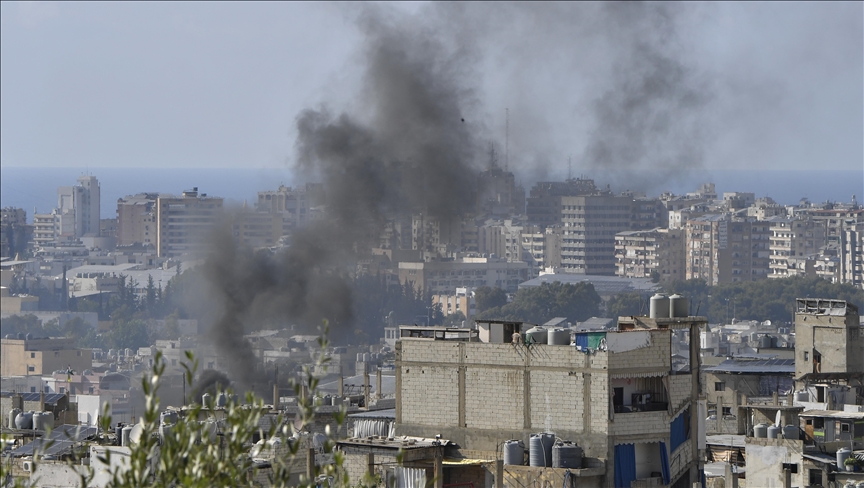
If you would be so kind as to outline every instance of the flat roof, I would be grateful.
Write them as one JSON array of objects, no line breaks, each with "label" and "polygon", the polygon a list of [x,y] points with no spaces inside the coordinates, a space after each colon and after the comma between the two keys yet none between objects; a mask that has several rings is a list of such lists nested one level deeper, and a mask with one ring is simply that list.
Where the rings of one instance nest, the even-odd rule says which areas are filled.
[{"label": "flat roof", "polygon": [[794,375],[795,371],[795,364],[794,359],[763,359],[759,360],[749,359],[732,359],[726,360],[716,366],[703,369],[705,372],[737,374],[771,374]]},{"label": "flat roof", "polygon": [[544,283],[550,283],[559,282],[563,284],[575,284],[583,282],[591,283],[599,295],[612,295],[629,292],[646,293],[653,292],[661,288],[659,284],[652,282],[650,278],[630,278],[614,276],[559,273],[556,274],[545,274],[533,279],[523,282],[518,285],[519,289],[538,286]]},{"label": "flat roof", "polygon": [[821,410],[807,410],[799,414],[799,417],[820,417],[844,419],[857,420],[864,420],[864,412],[853,412]]}]

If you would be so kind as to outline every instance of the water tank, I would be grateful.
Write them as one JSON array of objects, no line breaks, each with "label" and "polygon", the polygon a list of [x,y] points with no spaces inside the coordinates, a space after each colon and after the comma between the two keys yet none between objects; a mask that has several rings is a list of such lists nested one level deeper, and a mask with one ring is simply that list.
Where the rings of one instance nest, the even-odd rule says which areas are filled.
[{"label": "water tank", "polygon": [[216,398],[216,406],[219,407],[224,407],[227,403],[228,398],[225,392],[219,392]]},{"label": "water tank", "polygon": [[13,429],[17,428],[16,427],[15,421],[17,417],[21,412],[21,410],[17,408],[13,408],[9,413],[8,422],[8,428]]},{"label": "water tank", "polygon": [[172,425],[160,425],[159,430],[159,434],[160,444],[164,444],[167,438],[171,436]]},{"label": "water tank", "polygon": [[314,433],[312,436],[312,444],[315,449],[323,449],[327,441],[327,436],[322,433]]},{"label": "water tank", "polygon": [[126,348],[125,351],[125,356],[127,357],[131,357],[135,354],[133,354],[133,350],[130,348]]},{"label": "water tank", "polygon": [[25,340],[25,334],[23,333],[18,333],[17,335],[17,339],[20,340]]},{"label": "water tank", "polygon": [[767,437],[772,439],[776,439],[780,437],[781,428],[778,426],[774,425],[770,425],[767,429]]},{"label": "water tank", "polygon": [[539,433],[530,435],[529,454],[529,465],[535,467],[552,467],[552,449],[555,439],[555,435],[548,433]]},{"label": "water tank", "polygon": [[172,411],[164,411],[160,413],[160,423],[163,425],[176,423],[178,417],[176,412]]},{"label": "water tank", "polygon": [[370,358],[370,354],[368,353],[363,353],[362,358],[363,362],[369,362]]},{"label": "water tank", "polygon": [[689,300],[685,297],[677,294],[669,296],[670,317],[687,317],[689,314]]},{"label": "water tank", "polygon": [[548,345],[570,345],[570,333],[569,329],[559,328],[555,327],[548,330]]},{"label": "water tank", "polygon": [[132,430],[132,426],[126,425],[121,432],[121,446],[128,447],[130,443],[130,435]]},{"label": "water tank", "polygon": [[533,327],[526,332],[526,342],[530,343],[547,344],[548,342],[548,332],[546,328],[540,327]]},{"label": "water tank", "polygon": [[115,356],[116,352],[114,349],[109,349],[108,352],[108,357],[112,357]]},{"label": "water tank", "polygon": [[759,438],[767,438],[767,431],[768,427],[767,424],[761,423],[754,426],[754,437]]},{"label": "water tank", "polygon": [[43,431],[53,427],[53,414],[49,412],[35,412],[32,418],[33,430],[38,430]]},{"label": "water tank", "polygon": [[844,464],[847,458],[851,457],[851,449],[844,447],[837,450],[836,454],[836,458],[838,469],[843,470],[845,469]]},{"label": "water tank", "polygon": [[33,412],[20,412],[15,418],[15,427],[20,430],[29,429],[33,428],[32,427]]},{"label": "water tank", "polygon": [[362,362],[363,360],[363,353],[357,353],[356,358],[356,362]]},{"label": "water tank", "polygon": [[505,465],[524,465],[524,443],[520,440],[510,440],[504,443],[504,453],[503,457]]},{"label": "water tank", "polygon": [[665,294],[658,293],[650,298],[649,307],[649,318],[669,318],[670,314],[670,299]]},{"label": "water tank", "polygon": [[785,439],[798,440],[799,438],[799,428],[794,425],[787,425],[783,427],[783,436]]},{"label": "water tank", "polygon": [[569,441],[562,442],[557,442],[554,446],[552,452],[552,468],[569,468],[580,469],[582,466],[583,451],[581,447]]},{"label": "water tank", "polygon": [[5,339],[15,339],[15,335],[13,334],[6,334],[5,337]]},{"label": "water tank", "polygon": [[765,335],[760,338],[759,343],[759,347],[764,348],[771,348],[772,346],[772,339],[769,335]]},{"label": "water tank", "polygon": [[794,402],[798,403],[801,402],[808,402],[809,400],[809,395],[807,391],[799,391],[794,393]]}]

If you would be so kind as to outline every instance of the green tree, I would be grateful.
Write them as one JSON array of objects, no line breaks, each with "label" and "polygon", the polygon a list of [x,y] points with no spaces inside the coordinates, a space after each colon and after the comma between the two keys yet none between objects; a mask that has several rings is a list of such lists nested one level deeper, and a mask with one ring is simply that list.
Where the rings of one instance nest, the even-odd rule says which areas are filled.
[{"label": "green tree", "polygon": [[479,314],[487,310],[498,307],[504,307],[507,303],[507,293],[502,289],[485,286],[474,289],[474,296],[476,309],[476,313]]},{"label": "green tree", "polygon": [[516,320],[535,323],[543,323],[555,317],[565,317],[571,321],[582,321],[599,314],[601,299],[591,283],[563,284],[555,281],[554,283],[544,283],[539,286],[520,289],[515,295],[512,302],[500,307],[491,308],[478,315],[478,318],[491,319]]},{"label": "green tree", "polygon": [[648,310],[646,301],[639,293],[624,293],[613,296],[606,302],[607,317],[616,319],[621,316],[646,315]]},{"label": "green tree", "polygon": [[442,325],[446,327],[461,327],[463,321],[466,321],[466,316],[460,311],[455,311],[457,312],[445,316]]},{"label": "green tree", "polygon": [[152,275],[148,274],[148,277],[146,289],[146,302],[147,310],[148,314],[154,314],[156,309],[156,304],[157,292],[154,280]]},{"label": "green tree", "polygon": [[107,342],[112,348],[121,349],[129,348],[136,349],[151,345],[149,334],[146,323],[138,319],[126,319],[114,321],[111,329],[107,334]]}]

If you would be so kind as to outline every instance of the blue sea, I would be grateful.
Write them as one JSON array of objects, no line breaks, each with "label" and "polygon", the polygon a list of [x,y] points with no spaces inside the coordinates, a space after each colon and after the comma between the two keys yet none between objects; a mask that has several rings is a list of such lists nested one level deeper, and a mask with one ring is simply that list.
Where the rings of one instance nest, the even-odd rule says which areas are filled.
[{"label": "blue sea", "polygon": [[[282,184],[289,186],[298,184],[290,168],[219,168],[213,169],[193,168],[35,168],[2,165],[0,169],[0,206],[24,207],[31,222],[34,209],[45,214],[57,205],[57,187],[75,185],[78,177],[87,174],[95,175],[100,182],[102,219],[116,217],[116,199],[142,192],[157,192],[177,194],[197,186],[200,192],[225,198],[226,204],[247,202],[252,206],[257,200],[257,192],[276,189]],[[703,182],[714,182],[718,194],[731,191],[752,192],[758,197],[770,196],[780,204],[795,204],[805,197],[814,202],[849,202],[854,194],[860,203],[864,197],[864,168],[860,171],[838,170],[799,170],[705,171],[671,182],[668,187],[648,192],[648,196],[657,196],[661,190],[680,194],[696,191]],[[593,176],[598,186],[607,184],[599,177]],[[527,191],[534,182],[523,182]]]}]

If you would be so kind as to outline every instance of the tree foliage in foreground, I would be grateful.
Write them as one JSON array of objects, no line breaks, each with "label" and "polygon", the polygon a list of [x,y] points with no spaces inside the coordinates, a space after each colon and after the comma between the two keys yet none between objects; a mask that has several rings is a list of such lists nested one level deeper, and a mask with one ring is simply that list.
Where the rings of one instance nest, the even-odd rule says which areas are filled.
[{"label": "tree foliage in foreground", "polygon": [[[294,382],[293,386],[298,395],[298,415],[289,419],[279,416],[264,432],[267,439],[280,438],[283,447],[269,451],[273,454],[267,476],[261,476],[260,465],[253,461],[249,451],[256,448],[252,443],[253,435],[263,432],[259,422],[265,410],[263,401],[249,393],[244,404],[229,400],[224,419],[220,421],[217,435],[207,407],[193,404],[170,428],[170,434],[160,438],[160,405],[158,392],[166,366],[161,353],[156,355],[152,371],[141,380],[147,408],[140,420],[142,434],[132,446],[126,469],[113,469],[108,486],[117,488],[148,487],[182,487],[299,486],[316,487],[316,478],[309,479],[304,472],[297,477],[297,461],[303,447],[296,437],[311,425],[315,415],[314,393],[318,386],[318,380],[311,372],[325,366],[329,358],[320,353],[314,366],[304,366],[302,379]],[[329,478],[332,486],[351,486],[346,473],[342,470],[343,456],[335,448],[335,441],[328,428],[323,448],[324,453],[332,453],[334,463],[316,467],[316,475]],[[82,467],[75,455],[66,462],[80,473],[80,486],[89,486],[95,475],[93,464],[110,465],[112,453],[91,462],[91,466]],[[189,351],[184,365],[187,384],[191,385],[198,363]],[[106,406],[101,425],[103,432],[111,427],[111,419]],[[346,412],[344,407],[334,415],[337,425],[344,423]],[[0,468],[0,479],[8,479],[8,468],[4,463]],[[370,479],[356,481],[354,486],[367,486],[375,481]],[[318,339],[321,352],[329,346],[326,339]],[[299,395],[303,386],[311,393],[304,398]],[[24,486],[20,479],[16,479],[16,486]],[[39,464],[39,456],[35,455],[34,464]],[[38,479],[29,481],[38,485]]]}]

